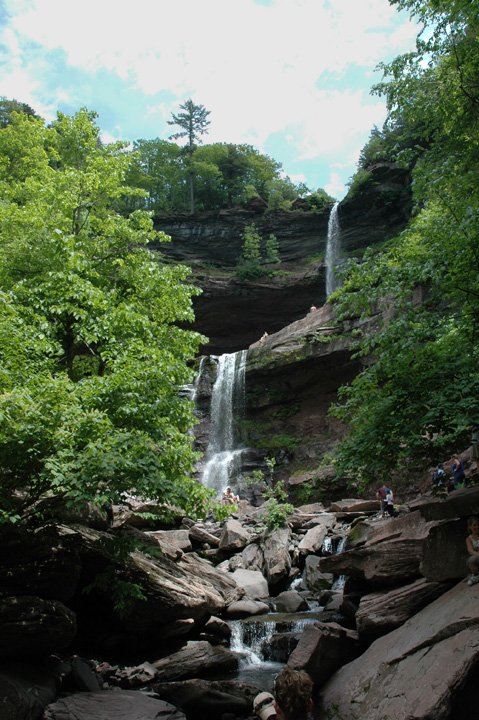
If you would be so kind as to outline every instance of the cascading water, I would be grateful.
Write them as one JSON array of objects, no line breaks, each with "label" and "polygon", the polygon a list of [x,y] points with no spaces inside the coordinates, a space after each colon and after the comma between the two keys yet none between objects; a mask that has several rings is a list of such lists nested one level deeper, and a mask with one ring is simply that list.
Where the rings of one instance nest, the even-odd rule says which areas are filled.
[{"label": "cascading water", "polygon": [[326,252],[326,296],[328,297],[340,286],[340,281],[336,276],[334,271],[338,265],[340,258],[340,248],[341,232],[339,222],[338,212],[339,202],[335,202],[330,214],[328,224],[328,232]]},{"label": "cascading water", "polygon": [[244,412],[244,389],[245,369],[247,350],[235,353],[222,355],[218,358],[214,358],[217,363],[217,376],[212,389],[210,416],[210,430],[209,441],[205,456],[205,463],[202,479],[203,485],[216,491],[218,498],[228,486],[235,486],[234,478],[240,472],[242,448],[235,438],[234,417],[241,417]]}]

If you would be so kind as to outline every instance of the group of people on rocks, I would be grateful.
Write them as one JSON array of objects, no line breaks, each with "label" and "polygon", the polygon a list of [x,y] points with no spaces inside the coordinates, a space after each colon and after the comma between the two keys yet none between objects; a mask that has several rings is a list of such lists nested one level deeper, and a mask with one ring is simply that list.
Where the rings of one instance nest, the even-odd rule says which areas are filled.
[{"label": "group of people on rocks", "polygon": [[437,467],[432,474],[433,490],[436,494],[445,494],[459,488],[460,486],[468,484],[468,479],[465,474],[463,464],[458,455],[454,454],[451,458],[451,469],[452,475],[448,476],[444,469],[444,463],[439,463]]}]

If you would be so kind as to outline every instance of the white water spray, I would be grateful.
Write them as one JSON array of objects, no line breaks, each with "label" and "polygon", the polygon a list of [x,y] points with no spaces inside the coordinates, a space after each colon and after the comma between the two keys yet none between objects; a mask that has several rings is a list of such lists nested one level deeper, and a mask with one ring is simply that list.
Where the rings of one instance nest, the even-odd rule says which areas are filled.
[{"label": "white water spray", "polygon": [[341,232],[339,222],[338,212],[339,202],[335,202],[330,214],[328,224],[328,232],[326,252],[326,296],[329,297],[340,285],[340,281],[336,276],[334,272],[338,265],[340,258],[340,248]]},{"label": "white water spray", "polygon": [[217,376],[212,391],[210,414],[211,418],[209,444],[205,456],[206,462],[203,473],[202,482],[205,487],[213,488],[219,497],[227,487],[233,484],[232,480],[240,470],[242,449],[236,442],[234,428],[234,417],[243,415],[244,408],[244,385],[247,350],[236,353],[223,355],[217,358]]}]

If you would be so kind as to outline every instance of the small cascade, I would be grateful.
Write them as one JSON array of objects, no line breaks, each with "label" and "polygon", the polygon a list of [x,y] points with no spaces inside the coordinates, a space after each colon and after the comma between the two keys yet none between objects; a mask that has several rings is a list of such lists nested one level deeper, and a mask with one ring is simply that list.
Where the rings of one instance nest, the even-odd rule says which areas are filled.
[{"label": "small cascade", "polygon": [[234,422],[234,418],[241,418],[244,413],[245,397],[245,369],[247,350],[225,355],[213,358],[217,364],[217,376],[212,389],[210,416],[210,433],[202,479],[203,485],[216,491],[219,498],[228,486],[235,486],[235,478],[241,470],[241,457],[243,449],[236,437]]},{"label": "small cascade", "polygon": [[328,224],[328,231],[326,253],[326,296],[329,297],[340,285],[340,280],[336,277],[335,272],[340,260],[340,247],[341,233],[338,214],[339,202],[335,202],[330,214]]}]

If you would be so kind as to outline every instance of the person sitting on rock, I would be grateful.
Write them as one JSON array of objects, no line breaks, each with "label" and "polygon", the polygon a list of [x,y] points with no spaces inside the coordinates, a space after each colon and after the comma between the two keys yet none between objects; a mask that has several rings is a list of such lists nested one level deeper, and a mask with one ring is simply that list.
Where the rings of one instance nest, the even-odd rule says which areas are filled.
[{"label": "person sitting on rock", "polygon": [[467,562],[467,564],[471,572],[471,576],[468,580],[468,585],[472,585],[479,582],[479,517],[473,515],[468,522],[468,529],[470,533],[466,540],[466,545],[469,555]]},{"label": "person sitting on rock", "polygon": [[239,500],[239,496],[235,495],[232,491],[230,487],[227,487],[223,494],[222,502],[224,505],[229,504],[235,504],[240,501]]}]

